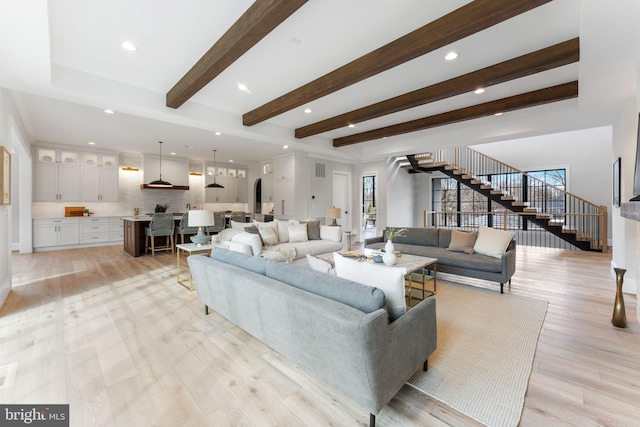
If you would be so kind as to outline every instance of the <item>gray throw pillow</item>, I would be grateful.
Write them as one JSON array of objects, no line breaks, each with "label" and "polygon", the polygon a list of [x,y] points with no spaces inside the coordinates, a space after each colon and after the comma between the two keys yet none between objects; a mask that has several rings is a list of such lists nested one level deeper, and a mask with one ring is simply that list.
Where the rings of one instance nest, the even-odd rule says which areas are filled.
[{"label": "gray throw pillow", "polygon": [[303,220],[299,222],[301,223],[305,223],[307,224],[307,228],[308,240],[320,240],[320,221],[307,221]]}]

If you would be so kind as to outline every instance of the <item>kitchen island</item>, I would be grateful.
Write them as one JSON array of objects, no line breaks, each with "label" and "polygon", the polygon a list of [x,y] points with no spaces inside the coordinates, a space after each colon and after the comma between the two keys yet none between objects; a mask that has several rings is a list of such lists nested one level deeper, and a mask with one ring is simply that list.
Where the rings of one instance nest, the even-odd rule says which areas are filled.
[{"label": "kitchen island", "polygon": [[[133,256],[138,257],[144,255],[145,243],[145,228],[148,227],[152,217],[151,215],[140,215],[136,216],[124,217],[124,251]],[[179,224],[183,214],[174,214],[174,221],[177,227]]]}]

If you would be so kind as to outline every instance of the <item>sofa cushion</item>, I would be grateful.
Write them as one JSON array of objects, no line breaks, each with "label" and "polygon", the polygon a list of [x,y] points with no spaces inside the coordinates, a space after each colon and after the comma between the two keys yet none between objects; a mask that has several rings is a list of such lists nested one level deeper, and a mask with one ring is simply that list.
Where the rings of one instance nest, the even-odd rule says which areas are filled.
[{"label": "sofa cushion", "polygon": [[310,254],[306,254],[306,258],[309,266],[311,270],[316,271],[327,274],[334,275],[335,277],[336,273],[334,267],[331,263],[323,259],[314,256]]},{"label": "sofa cushion", "polygon": [[[394,245],[398,243],[431,246],[438,246],[438,229],[430,228],[407,228],[403,236],[394,237],[393,241]],[[387,230],[385,230],[385,242]]]},{"label": "sofa cushion", "polygon": [[471,255],[461,252],[456,252],[450,251],[446,248],[434,247],[429,246],[411,245],[395,244],[395,248],[401,252],[414,255],[428,257],[437,259],[437,267],[444,266],[449,266],[489,272],[502,272],[501,259],[480,255],[476,253]]},{"label": "sofa cushion", "polygon": [[320,228],[320,236],[321,240],[328,240],[336,242],[341,242],[342,233],[341,226],[333,226],[321,225]]},{"label": "sofa cushion", "polygon": [[337,276],[356,282],[376,287],[384,292],[387,311],[388,309],[390,321],[396,320],[406,312],[405,289],[404,277],[407,272],[405,268],[392,267],[379,265],[346,258],[337,253],[334,253],[335,270]]},{"label": "sofa cushion", "polygon": [[264,258],[252,256],[242,253],[226,250],[219,248],[214,248],[209,256],[216,260],[239,267],[240,267],[258,274],[265,275],[266,273],[266,261]]},{"label": "sofa cushion", "polygon": [[385,297],[383,292],[379,289],[326,274],[293,265],[266,260],[266,276],[317,295],[337,301],[366,313],[370,313],[384,307]]},{"label": "sofa cushion", "polygon": [[438,238],[438,246],[442,248],[448,248],[450,244],[452,230],[450,229],[439,229]]},{"label": "sofa cushion", "polygon": [[289,243],[293,243],[306,242],[308,241],[307,227],[307,223],[302,223],[298,224],[288,224]]},{"label": "sofa cushion", "polygon": [[307,225],[308,240],[319,240],[320,238],[320,221],[305,220],[301,220],[300,223],[306,223]]},{"label": "sofa cushion", "polygon": [[259,233],[265,246],[273,246],[278,244],[278,240],[277,231],[272,227],[258,226]]},{"label": "sofa cushion", "polygon": [[478,235],[478,231],[470,232],[460,231],[456,230],[452,230],[450,243],[448,247],[449,251],[464,252],[470,254],[474,253],[473,247]]},{"label": "sofa cushion", "polygon": [[253,255],[258,256],[262,251],[262,240],[259,234],[254,234],[243,231],[232,237],[231,242],[237,242],[242,243],[250,246],[252,250]]},{"label": "sofa cushion", "polygon": [[231,228],[235,230],[244,231],[244,228],[248,225],[246,224],[248,223],[235,221],[233,220],[228,221],[230,222]]},{"label": "sofa cushion", "polygon": [[516,233],[510,231],[500,230],[484,226],[481,226],[478,231],[478,236],[473,249],[479,254],[497,258],[501,258],[506,251],[509,244]]}]

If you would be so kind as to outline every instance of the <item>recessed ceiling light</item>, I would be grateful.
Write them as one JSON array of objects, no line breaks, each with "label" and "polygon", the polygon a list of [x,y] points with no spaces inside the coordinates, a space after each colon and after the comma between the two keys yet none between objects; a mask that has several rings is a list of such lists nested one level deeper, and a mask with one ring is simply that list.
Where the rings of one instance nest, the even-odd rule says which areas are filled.
[{"label": "recessed ceiling light", "polygon": [[95,142],[91,141],[87,143],[90,145],[95,145]]},{"label": "recessed ceiling light", "polygon": [[245,84],[238,82],[237,85],[238,90],[248,93],[252,93],[251,92],[249,89]]},{"label": "recessed ceiling light", "polygon": [[450,51],[452,52],[448,52],[445,56],[445,60],[450,61],[455,59],[458,57],[458,53],[454,51]]},{"label": "recessed ceiling light", "polygon": [[176,155],[176,153],[174,152],[169,153],[172,155]]},{"label": "recessed ceiling light", "polygon": [[215,135],[218,136],[222,135],[221,132],[217,131],[216,130]]},{"label": "recessed ceiling light", "polygon": [[353,124],[349,124],[348,126],[349,128],[353,128],[356,126]]},{"label": "recessed ceiling light", "polygon": [[195,147],[189,145],[185,145],[184,148],[189,148],[190,149]]},{"label": "recessed ceiling light", "polygon": [[477,94],[481,94],[485,92],[485,89],[483,88],[479,88],[475,90],[474,93]]},{"label": "recessed ceiling light", "polygon": [[103,111],[107,114],[114,114],[114,111],[110,109],[106,109]]},{"label": "recessed ceiling light", "polygon": [[230,158],[229,163],[233,163],[234,161],[235,160],[231,159]]},{"label": "recessed ceiling light", "polygon": [[493,115],[498,116],[499,116],[503,114],[503,112],[498,112]]},{"label": "recessed ceiling light", "polygon": [[312,110],[310,108],[306,108],[304,111],[304,113],[308,114],[312,113]]},{"label": "recessed ceiling light", "polygon": [[131,51],[137,51],[137,47],[131,42],[130,41],[126,41],[122,43],[121,42],[121,47],[126,50]]},{"label": "recessed ceiling light", "polygon": [[283,148],[283,149],[287,149],[290,147],[288,145],[284,145]]}]

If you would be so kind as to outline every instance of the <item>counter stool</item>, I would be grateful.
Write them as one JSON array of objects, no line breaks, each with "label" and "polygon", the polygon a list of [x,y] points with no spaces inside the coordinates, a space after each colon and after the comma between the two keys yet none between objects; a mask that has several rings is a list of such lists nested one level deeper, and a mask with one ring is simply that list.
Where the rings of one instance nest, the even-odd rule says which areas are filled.
[{"label": "counter stool", "polygon": [[[145,255],[150,247],[153,255],[151,256],[155,256],[155,251],[170,250],[174,254],[174,231],[175,225],[172,213],[157,213],[152,216],[149,226],[145,228]],[[165,246],[155,247],[155,238],[160,236],[168,237]],[[150,240],[151,246],[148,245]]]}]

